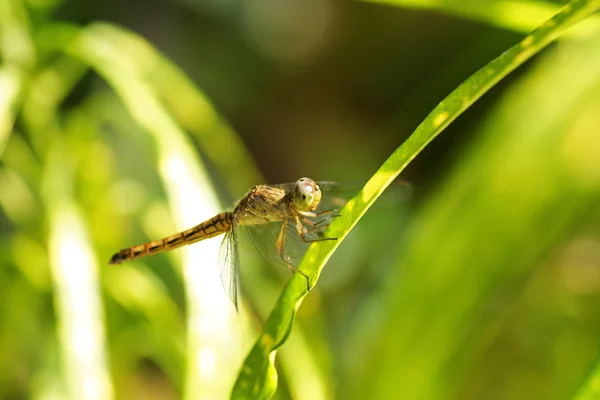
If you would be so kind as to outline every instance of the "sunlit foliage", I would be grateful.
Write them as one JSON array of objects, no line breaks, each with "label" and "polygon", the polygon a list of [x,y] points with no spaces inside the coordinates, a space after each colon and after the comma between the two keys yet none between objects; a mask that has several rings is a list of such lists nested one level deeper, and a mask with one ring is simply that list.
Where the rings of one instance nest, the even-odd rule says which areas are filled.
[{"label": "sunlit foliage", "polygon": [[[600,323],[600,25],[594,13],[600,2],[576,0],[560,11],[552,3],[500,1],[480,2],[394,0],[340,3],[315,1],[185,2],[114,3],[111,12],[83,2],[0,0],[0,367],[0,398],[62,399],[277,398],[588,399],[598,395]],[[219,238],[166,254],[118,266],[106,265],[110,255],[121,248],[188,228],[229,207],[255,184],[280,180],[292,181],[299,177],[369,182],[329,228],[343,241],[313,246],[302,264],[315,286],[307,295],[304,278],[270,265],[243,242],[242,303],[238,314],[222,290],[216,268]],[[403,170],[415,189],[411,203],[385,196],[385,189]]]}]

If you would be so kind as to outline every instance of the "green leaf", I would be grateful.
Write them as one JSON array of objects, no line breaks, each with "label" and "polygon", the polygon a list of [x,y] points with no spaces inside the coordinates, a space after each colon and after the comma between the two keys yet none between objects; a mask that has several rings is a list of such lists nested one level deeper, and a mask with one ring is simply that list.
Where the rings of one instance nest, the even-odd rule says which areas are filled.
[{"label": "green leaf", "polygon": [[[299,267],[311,278],[311,285],[315,284],[323,267],[344,238],[391,182],[393,182],[410,161],[418,155],[420,151],[471,105],[504,77],[561,35],[571,25],[600,8],[600,1],[591,1],[575,0],[562,8],[560,12],[529,35],[478,71],[465,81],[435,108],[408,139],[393,153],[367,183],[361,192],[346,205],[341,214],[330,226],[327,233],[328,237],[337,237],[338,240],[312,244]],[[290,332],[296,311],[307,293],[304,278],[297,273],[286,286],[265,325],[262,332],[245,361],[232,392],[231,398],[238,399],[250,398],[255,399],[266,399],[273,395],[277,386],[277,372],[274,366],[276,351],[285,341]]]},{"label": "green leaf", "polygon": [[596,367],[596,368],[582,387],[580,391],[574,398],[576,400],[595,400],[600,399],[600,362]]},{"label": "green leaf", "polygon": [[[389,265],[381,289],[355,311],[354,325],[348,328],[351,337],[340,351],[344,358],[341,365],[352,365],[340,384],[341,398],[387,398],[400,391],[403,398],[436,399],[486,398],[490,387],[494,387],[494,398],[568,398],[598,355],[600,330],[597,308],[598,296],[585,294],[579,281],[592,282],[576,260],[597,254],[597,250],[576,250],[581,242],[598,235],[588,233],[598,230],[593,211],[600,207],[600,131],[597,111],[600,107],[600,37],[584,41],[564,43],[548,51],[510,85],[473,133],[473,144],[462,150],[443,183],[414,212],[406,233],[397,243],[403,248],[397,261]],[[576,317],[569,316],[572,309],[582,310]]]},{"label": "green leaf", "polygon": [[[111,25],[97,23],[81,30],[66,46],[65,52],[93,68],[111,87],[119,97],[131,117],[155,142],[157,151],[156,166],[166,191],[171,209],[181,229],[219,212],[221,208],[205,167],[193,149],[188,137],[162,102],[153,81],[146,72],[151,70],[158,75],[162,64],[157,53],[143,40]],[[193,399],[208,396],[224,397],[229,391],[230,383],[235,377],[235,373],[228,366],[239,363],[242,354],[239,348],[248,332],[244,328],[226,296],[215,296],[211,289],[218,286],[217,268],[196,268],[201,264],[208,267],[212,262],[216,267],[218,242],[206,241],[202,246],[198,246],[188,252],[183,264],[188,310],[187,370],[184,397]],[[197,362],[207,350],[220,361],[213,371],[221,379],[213,379],[203,374],[201,365]],[[214,111],[208,102],[204,102],[204,117],[212,119]],[[226,136],[222,135],[219,140],[226,146],[229,142]],[[187,87],[186,92],[194,92],[193,88]],[[218,318],[221,324],[211,324]],[[213,126],[218,129],[218,122]],[[203,306],[210,303],[210,308]]]},{"label": "green leaf", "polygon": [[[365,2],[421,10],[430,10],[435,13],[439,13],[496,27],[502,29],[525,33],[529,32],[559,11],[561,5],[555,2],[541,1],[493,0],[482,2],[471,2],[466,6],[464,0],[450,0],[438,2],[434,2],[427,0],[361,0]],[[566,37],[579,37],[583,35],[590,36],[597,33],[600,29],[600,16],[596,15],[588,18],[576,28],[566,33]]]},{"label": "green leaf", "polygon": [[0,67],[0,157],[2,156],[7,142],[10,136],[16,116],[15,110],[19,101],[19,96],[25,80],[22,71],[13,66],[8,65]]}]

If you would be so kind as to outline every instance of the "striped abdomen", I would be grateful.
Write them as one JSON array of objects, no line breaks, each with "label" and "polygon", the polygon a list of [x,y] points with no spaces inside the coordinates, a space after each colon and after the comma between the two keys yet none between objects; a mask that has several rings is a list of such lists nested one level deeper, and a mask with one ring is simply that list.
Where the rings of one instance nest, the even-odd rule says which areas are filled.
[{"label": "striped abdomen", "polygon": [[222,212],[210,219],[194,227],[163,239],[154,241],[124,249],[113,255],[109,263],[112,264],[118,264],[124,261],[135,259],[145,256],[159,253],[163,251],[169,250],[193,243],[225,233],[229,228],[231,224],[233,214],[229,212]]}]

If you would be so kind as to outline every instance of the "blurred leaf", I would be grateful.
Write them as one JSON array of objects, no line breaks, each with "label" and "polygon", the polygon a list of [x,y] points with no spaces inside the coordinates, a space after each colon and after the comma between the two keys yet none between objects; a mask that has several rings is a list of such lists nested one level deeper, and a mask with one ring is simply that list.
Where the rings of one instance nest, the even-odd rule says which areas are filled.
[{"label": "blurred leaf", "polygon": [[[464,0],[447,0],[441,1],[419,0],[361,0],[370,3],[375,3],[408,8],[431,10],[437,13],[442,13],[473,21],[487,24],[502,29],[506,29],[524,33],[528,33],[560,10],[560,4],[544,1],[512,0],[471,1],[466,4]],[[589,37],[596,34],[600,31],[600,16],[591,16],[575,28],[566,33],[565,37]]]},{"label": "blurred leaf", "polygon": [[70,397],[81,399],[112,399],[112,386],[106,365],[104,345],[104,329],[101,307],[96,265],[81,214],[75,205],[71,195],[73,182],[73,165],[62,161],[66,159],[72,159],[63,141],[57,141],[49,151],[48,163],[43,184],[43,196],[49,220],[50,230],[49,239],[50,263],[54,286],[61,348],[65,362],[65,377]]},{"label": "blurred leaf", "polygon": [[[330,241],[312,244],[299,267],[312,278],[312,286],[316,283],[321,270],[335,249],[367,210],[410,161],[447,126],[495,84],[508,74],[562,34],[569,26],[595,11],[600,5],[600,1],[589,1],[575,0],[563,8],[557,15],[470,77],[435,108],[416,130],[389,158],[369,181],[361,192],[345,206],[340,215],[329,227],[327,233],[328,237],[337,237],[338,241]],[[274,309],[266,322],[261,335],[247,357],[232,392],[232,398],[247,398],[264,399],[272,396],[277,386],[277,374],[274,364],[277,348],[284,343],[292,327],[295,313],[306,293],[306,280],[299,274],[295,274],[282,293]]]},{"label": "blurred leaf", "polygon": [[0,3],[0,52],[3,62],[18,68],[23,72],[30,70],[35,65],[36,57],[35,46],[31,37],[31,24],[26,6],[23,1],[17,0],[5,0]]},{"label": "blurred leaf", "polygon": [[68,57],[64,56],[58,58],[31,78],[30,84],[23,103],[22,113],[29,137],[32,141],[38,153],[43,154],[43,149],[47,149],[52,141],[52,136],[47,133],[51,124],[55,123],[60,106],[89,68],[79,62]]},{"label": "blurred leaf", "polygon": [[573,398],[576,400],[596,400],[600,399],[600,365],[596,365],[596,368],[584,383],[581,388],[580,392]]},{"label": "blurred leaf", "polygon": [[[236,197],[246,192],[248,188],[262,181],[255,163],[237,134],[217,112],[206,97],[180,69],[167,59],[145,40],[139,36],[116,25],[105,23],[95,23],[85,29],[86,37],[100,39],[111,53],[97,54],[96,57],[109,57],[104,60],[109,61],[119,68],[119,72],[132,74],[138,81],[148,83],[154,95],[161,102],[164,109],[182,128],[188,130],[197,139],[205,157],[216,166],[230,190]],[[47,29],[44,35],[48,41],[55,37],[62,37],[65,42],[74,37],[72,28],[60,24]],[[74,56],[81,57],[86,54],[72,48]],[[109,64],[101,63],[95,65],[105,70]]]},{"label": "blurred leaf", "polygon": [[[162,102],[150,77],[144,75],[142,66],[155,63],[156,54],[150,51],[147,43],[138,38],[134,41],[109,25],[95,24],[80,31],[64,49],[67,53],[94,68],[109,84],[121,99],[132,118],[154,140],[157,155],[154,167],[159,174],[168,197],[171,211],[175,216],[180,230],[190,227],[218,213],[221,208],[206,169],[199,159],[187,137]],[[234,309],[221,287],[216,266],[219,243],[217,239],[205,241],[187,249],[184,264],[185,287],[188,305],[188,346],[186,362],[185,397],[196,398],[207,396],[221,397],[228,392],[235,377],[230,365],[240,363],[241,351],[249,331],[243,320],[238,319]]]},{"label": "blurred leaf", "polygon": [[[399,390],[408,398],[446,399],[451,398],[568,398],[600,347],[600,326],[580,313],[575,317],[555,317],[563,330],[569,321],[578,342],[585,341],[583,346],[548,329],[529,340],[546,341],[553,334],[561,343],[550,342],[542,354],[562,366],[555,369],[520,364],[514,361],[504,368],[486,352],[500,330],[518,330],[507,317],[515,303],[520,300],[533,271],[555,246],[588,226],[590,212],[600,205],[600,168],[595,161],[600,157],[600,133],[597,112],[600,102],[600,43],[597,39],[560,48],[540,61],[539,66],[506,96],[503,103],[485,124],[479,143],[461,158],[460,165],[443,186],[417,214],[402,257],[387,281],[385,296],[364,306],[363,318],[371,317],[373,308],[379,310],[376,335],[359,344],[358,339],[347,343],[348,359],[356,368],[347,379],[347,394],[384,398]],[[559,352],[581,354],[567,364]],[[572,302],[594,305],[597,301],[578,299],[570,292]],[[547,300],[544,309],[559,309],[564,300],[553,307]],[[488,377],[481,372],[489,365],[494,367]],[[506,343],[500,342],[498,352],[507,351]],[[516,341],[528,339],[522,334]],[[476,373],[479,381],[471,380]]]},{"label": "blurred leaf", "polygon": [[19,101],[19,97],[24,83],[24,77],[21,71],[15,67],[7,66],[0,66],[0,157],[3,153],[7,142],[11,133],[16,115],[15,112]]}]

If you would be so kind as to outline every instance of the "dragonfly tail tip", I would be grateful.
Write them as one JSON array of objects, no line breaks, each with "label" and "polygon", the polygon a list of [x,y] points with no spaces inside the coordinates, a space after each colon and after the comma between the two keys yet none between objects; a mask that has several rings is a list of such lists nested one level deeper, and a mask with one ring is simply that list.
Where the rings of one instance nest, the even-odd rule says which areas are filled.
[{"label": "dragonfly tail tip", "polygon": [[109,264],[114,265],[119,264],[123,261],[121,256],[120,253],[115,253],[111,258],[109,262]]}]

